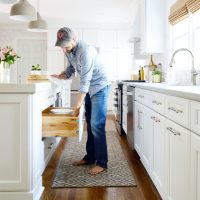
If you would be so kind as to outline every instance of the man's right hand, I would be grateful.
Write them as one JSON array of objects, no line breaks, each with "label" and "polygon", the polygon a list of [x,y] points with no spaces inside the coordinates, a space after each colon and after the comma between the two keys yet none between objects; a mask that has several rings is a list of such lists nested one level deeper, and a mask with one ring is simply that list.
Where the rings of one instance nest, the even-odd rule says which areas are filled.
[{"label": "man's right hand", "polygon": [[58,75],[56,74],[51,75],[52,77],[60,79],[65,79],[65,75],[66,74],[62,73]]}]

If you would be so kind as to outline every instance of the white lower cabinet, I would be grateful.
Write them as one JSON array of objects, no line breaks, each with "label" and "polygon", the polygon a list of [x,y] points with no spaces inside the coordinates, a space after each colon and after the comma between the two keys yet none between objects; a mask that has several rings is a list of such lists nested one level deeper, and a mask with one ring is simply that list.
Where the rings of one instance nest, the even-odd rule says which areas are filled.
[{"label": "white lower cabinet", "polygon": [[134,125],[135,123],[134,130],[134,147],[137,152],[141,158],[142,152],[142,127],[143,121],[142,108],[141,104],[140,104],[136,102],[135,103],[135,110]]},{"label": "white lower cabinet", "polygon": [[164,128],[165,118],[159,114],[154,112],[155,113],[151,116],[151,120],[153,120],[153,130],[152,155],[151,175],[151,177],[154,183],[162,198],[164,199],[165,190],[164,186],[165,187],[164,183],[165,181],[164,171],[165,167],[164,163],[165,159],[165,150],[164,152],[165,139]]},{"label": "white lower cabinet", "polygon": [[199,136],[194,133],[192,133],[191,136],[191,171],[190,178],[191,176],[190,191],[190,200],[200,200],[200,136]]},{"label": "white lower cabinet", "polygon": [[142,105],[141,106],[142,115],[143,123],[141,124],[142,138],[142,147],[141,160],[145,168],[150,175],[151,173],[151,168],[152,158],[152,154],[153,136],[153,120],[152,122],[153,111],[152,111],[146,107]]},{"label": "white lower cabinet", "polygon": [[165,141],[166,151],[165,162],[166,172],[165,177],[167,178],[166,183],[166,199],[169,200],[189,200],[189,183],[190,161],[190,131],[178,125],[173,122],[166,119],[165,124]]}]

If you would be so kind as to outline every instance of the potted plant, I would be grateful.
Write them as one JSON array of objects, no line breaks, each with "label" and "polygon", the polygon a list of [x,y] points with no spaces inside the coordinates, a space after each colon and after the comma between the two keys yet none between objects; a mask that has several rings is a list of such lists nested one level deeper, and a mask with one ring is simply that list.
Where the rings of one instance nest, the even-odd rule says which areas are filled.
[{"label": "potted plant", "polygon": [[160,83],[161,81],[161,69],[157,68],[156,68],[152,71],[153,81],[155,83]]},{"label": "potted plant", "polygon": [[32,66],[31,74],[36,75],[41,75],[41,66],[38,64]]}]

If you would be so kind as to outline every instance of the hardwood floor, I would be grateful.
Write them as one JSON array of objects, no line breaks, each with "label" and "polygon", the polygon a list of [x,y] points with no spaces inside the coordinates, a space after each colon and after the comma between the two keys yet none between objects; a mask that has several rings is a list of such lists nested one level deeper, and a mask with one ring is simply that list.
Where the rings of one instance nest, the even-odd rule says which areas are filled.
[{"label": "hardwood floor", "polygon": [[[130,167],[134,174],[137,185],[136,187],[105,187],[83,188],[65,188],[57,189],[51,188],[51,186],[56,168],[59,162],[60,157],[63,149],[67,143],[67,139],[63,139],[60,144],[49,163],[43,174],[43,183],[45,190],[40,200],[161,200],[161,199],[156,189],[152,183],[147,173],[142,165],[136,152],[133,152],[129,147],[126,140],[126,136],[120,136],[116,133],[117,137],[122,147],[124,153],[128,161]],[[113,130],[116,131],[114,121],[110,116],[107,121],[106,130],[109,131]]]}]

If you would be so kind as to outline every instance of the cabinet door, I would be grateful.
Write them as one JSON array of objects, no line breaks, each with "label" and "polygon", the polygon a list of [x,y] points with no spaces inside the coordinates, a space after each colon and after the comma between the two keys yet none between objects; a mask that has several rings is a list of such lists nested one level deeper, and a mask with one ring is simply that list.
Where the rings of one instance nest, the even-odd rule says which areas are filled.
[{"label": "cabinet door", "polygon": [[164,162],[165,158],[164,151],[164,143],[165,139],[164,128],[164,124],[165,118],[160,115],[156,113],[153,114],[151,118],[153,118],[154,122],[153,133],[153,144],[152,166],[152,170],[151,177],[156,187],[163,199],[164,199]]},{"label": "cabinet door", "polygon": [[53,74],[57,74],[62,73],[60,72],[64,70],[65,62],[65,60],[63,52],[59,50],[55,51],[53,51],[49,50],[47,53],[47,58],[48,58],[47,62],[48,70],[49,71]]},{"label": "cabinet door", "polygon": [[[31,163],[29,160],[31,149],[30,145],[28,145],[30,141],[30,130],[31,118],[27,110],[31,109],[30,104],[30,97],[26,94],[22,95],[18,94],[0,94],[0,156],[0,191],[8,191],[15,191],[16,193],[20,191],[31,191],[30,180],[30,176],[32,172],[30,167]],[[0,198],[3,199],[7,198]]]},{"label": "cabinet door", "polygon": [[166,120],[165,128],[166,128],[165,136],[166,136],[166,173],[167,183],[166,181],[167,187],[167,199],[170,200],[188,200],[189,198],[189,172],[190,150],[190,132],[184,128],[168,120]]},{"label": "cabinet door", "polygon": [[200,135],[200,102],[192,101],[191,102],[191,129],[194,133],[195,132]]},{"label": "cabinet door", "polygon": [[141,121],[142,139],[142,155],[141,160],[145,168],[150,175],[151,173],[151,169],[152,157],[152,153],[153,135],[153,122],[151,118],[152,118],[154,112],[146,107],[144,106],[143,105],[141,110],[142,112],[142,118],[143,120]]},{"label": "cabinet door", "polygon": [[146,54],[147,53],[162,53],[164,48],[163,49],[164,45],[163,43],[164,39],[163,37],[164,33],[164,26],[165,14],[164,10],[165,6],[163,6],[163,1],[161,0],[150,0],[152,1],[146,0],[141,0],[141,49],[142,53]]},{"label": "cabinet door", "polygon": [[191,190],[191,195],[190,199],[193,200],[200,200],[200,136],[197,135],[193,133],[191,135],[191,182],[190,186]]},{"label": "cabinet door", "polygon": [[141,158],[142,152],[142,131],[143,117],[142,113],[141,104],[140,104],[136,102],[135,103],[135,110],[134,125],[135,123],[134,130],[134,147],[137,152]]}]

